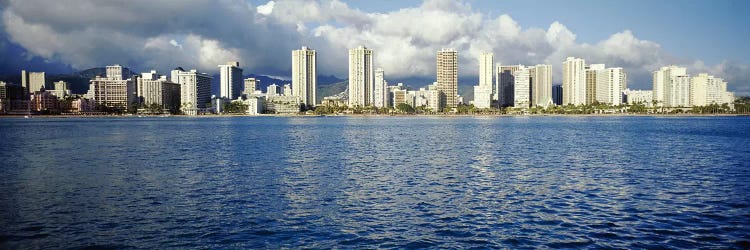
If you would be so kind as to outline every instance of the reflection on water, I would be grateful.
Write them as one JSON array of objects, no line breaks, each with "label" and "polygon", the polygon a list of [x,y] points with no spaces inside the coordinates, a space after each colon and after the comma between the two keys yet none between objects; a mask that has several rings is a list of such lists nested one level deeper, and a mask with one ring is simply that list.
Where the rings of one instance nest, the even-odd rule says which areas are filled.
[{"label": "reflection on water", "polygon": [[0,225],[0,248],[84,247],[89,246],[155,248],[221,247],[240,248],[364,248],[544,247],[643,248],[747,247],[750,243],[750,147],[750,119],[743,117],[683,118],[621,117],[452,117],[444,118],[422,117],[246,117],[222,118],[121,119],[113,118],[61,119],[3,119],[0,125]]}]

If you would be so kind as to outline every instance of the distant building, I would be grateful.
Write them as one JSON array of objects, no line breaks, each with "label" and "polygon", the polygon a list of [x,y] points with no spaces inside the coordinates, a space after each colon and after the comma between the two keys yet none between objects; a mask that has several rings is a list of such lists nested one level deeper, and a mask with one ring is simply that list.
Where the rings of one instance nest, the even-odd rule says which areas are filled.
[{"label": "distant building", "polygon": [[[597,88],[597,84],[599,83],[598,79],[604,79],[604,71],[606,67],[605,64],[590,64],[585,67],[586,95],[586,104],[592,104],[597,101],[597,94],[599,91]],[[607,94],[602,94],[600,99]],[[601,93],[607,93],[605,91]]]},{"label": "distant building", "polygon": [[288,96],[293,96],[291,84],[284,84],[283,87],[283,95]]},{"label": "distant building", "polygon": [[263,113],[265,108],[264,104],[266,100],[265,96],[255,95],[250,95],[242,102],[249,107],[247,109],[247,114],[250,115],[258,115]]},{"label": "distant building", "polygon": [[54,95],[50,92],[42,90],[36,91],[30,96],[31,111],[59,111],[60,109],[58,97]]},{"label": "distant building", "polygon": [[[87,96],[95,101],[98,107],[114,110],[125,111],[137,104],[136,91],[136,82],[132,78],[122,79],[122,75],[117,72],[122,72],[122,67],[116,66],[108,66],[108,77],[102,77],[98,76],[90,81],[89,88]],[[121,69],[118,71],[114,70],[117,68]]]},{"label": "distant building", "polygon": [[507,65],[505,66],[498,63],[496,66],[497,69],[496,74],[496,93],[498,101],[498,107],[504,107],[513,106],[514,102],[514,92],[515,74],[520,68],[526,66],[520,65]]},{"label": "distant building", "polygon": [[278,85],[276,84],[272,84],[267,87],[267,96],[277,96],[280,94]]},{"label": "distant building", "polygon": [[169,81],[166,76],[158,75],[154,69],[150,72],[141,74],[141,76],[137,81],[137,95],[139,99],[139,103],[143,106],[158,105],[163,109],[175,110],[179,110],[181,105],[181,88],[180,84]]},{"label": "distant building", "polygon": [[530,96],[531,89],[530,87],[531,83],[531,79],[530,72],[531,68],[521,67],[514,73],[514,102],[513,106],[517,108],[529,108],[531,103]]},{"label": "distant building", "polygon": [[493,53],[482,53],[479,58],[479,84],[476,86],[474,86],[474,106],[478,108],[490,108],[492,100],[498,100],[494,92],[493,94]]},{"label": "distant building", "polygon": [[363,46],[349,50],[349,68],[348,103],[350,107],[361,106],[361,107],[372,106],[374,100],[373,96],[374,82],[373,59],[373,51]]},{"label": "distant building", "polygon": [[459,104],[457,88],[458,82],[458,52],[453,49],[443,49],[437,52],[436,62],[437,66],[437,85],[438,91],[442,92],[443,97],[441,101],[440,109],[446,108],[456,108]]},{"label": "distant building", "polygon": [[378,108],[388,107],[387,98],[388,95],[387,90],[387,81],[384,79],[385,75],[384,71],[381,67],[375,70],[375,78],[373,96],[373,105]]},{"label": "distant building", "polygon": [[563,93],[563,104],[565,105],[569,104],[578,105],[582,105],[586,103],[586,83],[585,60],[580,58],[568,57],[563,63],[563,77],[562,81]]},{"label": "distant building", "polygon": [[562,99],[563,92],[562,85],[553,85],[552,88],[552,95],[553,103],[556,105],[562,105]]},{"label": "distant building", "polygon": [[244,79],[244,87],[243,94],[248,95],[253,94],[258,88],[259,82],[261,81],[254,78],[248,78]]},{"label": "distant building", "polygon": [[531,79],[531,87],[530,102],[531,106],[543,107],[545,108],[553,105],[552,94],[552,70],[551,65],[547,65],[539,64],[530,69],[529,72]]},{"label": "distant building", "polygon": [[674,78],[669,89],[670,91],[669,95],[670,107],[688,107],[692,106],[690,102],[691,90],[691,78],[687,75],[681,75]]},{"label": "distant building", "polygon": [[52,90],[47,90],[50,92],[54,95],[61,99],[67,96],[71,96],[70,84],[66,82],[61,80],[61,81],[54,82],[54,89]]},{"label": "distant building", "polygon": [[183,113],[187,115],[196,115],[200,113],[206,112],[207,104],[211,103],[211,81],[212,77],[204,73],[200,73],[195,69],[188,71],[186,71],[181,68],[177,68],[171,72],[172,77],[172,81],[180,85],[180,108]]},{"label": "distant building", "polygon": [[227,64],[218,66],[220,70],[220,97],[227,98],[231,100],[235,99],[239,97],[242,91],[241,90],[243,82],[242,76],[243,70],[239,66],[239,62],[227,62]]},{"label": "distant building", "polygon": [[22,101],[26,102],[24,107],[28,107],[28,102],[26,99],[25,87],[24,89],[21,85],[12,84],[0,81],[0,113],[5,113],[12,110],[21,109],[20,105],[17,105]]},{"label": "distant building", "polygon": [[653,91],[649,90],[633,90],[627,89],[623,92],[627,97],[627,104],[631,105],[636,104],[642,104],[650,108],[653,104]]},{"label": "distant building", "polygon": [[106,78],[108,78],[114,80],[124,80],[130,78],[134,75],[131,70],[118,64],[114,65],[106,66]]},{"label": "distant building", "polygon": [[25,70],[21,70],[21,78],[22,86],[25,90],[26,95],[29,95],[44,88],[46,79],[45,76],[45,72],[28,72]]},{"label": "distant building", "polygon": [[302,104],[301,99],[297,96],[278,96],[280,95],[272,96],[268,95],[265,104],[265,110],[271,113],[282,114],[298,114],[301,110]]},{"label": "distant building", "polygon": [[653,91],[654,99],[657,103],[657,106],[673,107],[676,102],[671,99],[674,95],[673,88],[678,76],[687,76],[687,72],[686,68],[671,65],[669,66],[662,67],[658,70],[653,72]]},{"label": "distant building", "polygon": [[312,50],[307,47],[303,47],[299,50],[293,50],[292,55],[292,78],[291,95],[300,97],[305,105],[311,107],[315,106],[317,103],[316,96],[317,80],[316,57],[316,51]]},{"label": "distant building", "polygon": [[705,73],[701,73],[691,79],[691,91],[690,98],[692,106],[705,106],[713,104],[722,104],[726,103],[731,104],[734,102],[734,94],[727,91],[727,83],[721,78],[717,78],[711,75]]}]

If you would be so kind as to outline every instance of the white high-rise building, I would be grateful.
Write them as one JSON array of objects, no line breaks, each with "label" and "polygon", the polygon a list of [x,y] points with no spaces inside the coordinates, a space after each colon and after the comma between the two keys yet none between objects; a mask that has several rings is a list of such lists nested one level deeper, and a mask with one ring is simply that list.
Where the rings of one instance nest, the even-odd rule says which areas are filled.
[{"label": "white high-rise building", "polygon": [[590,64],[585,67],[586,85],[586,104],[592,104],[595,102],[603,102],[599,100],[605,99],[607,91],[605,87],[598,87],[603,84],[606,72],[605,69],[606,68],[605,64]]},{"label": "white high-rise building", "polygon": [[702,73],[692,77],[690,91],[691,91],[690,98],[692,106],[705,106],[713,104],[722,104],[727,103],[732,104],[734,101],[734,94],[727,91],[727,83],[721,78],[715,78],[714,76]]},{"label": "white high-rise building", "polygon": [[603,79],[597,79],[597,82],[601,82],[604,84],[597,84],[597,88],[602,87],[605,94],[600,102],[609,104],[614,106],[623,104],[622,96],[622,92],[625,90],[627,78],[626,74],[622,68],[608,68],[604,71],[605,73]]},{"label": "white high-rise building", "polygon": [[284,84],[283,87],[283,95],[286,96],[294,96],[292,92],[292,88],[290,84]]},{"label": "white high-rise building", "polygon": [[459,104],[457,88],[458,76],[458,52],[454,49],[443,49],[438,51],[436,60],[437,62],[437,84],[438,90],[442,92],[444,101],[441,104],[441,109],[445,107],[450,108],[456,108]]},{"label": "white high-rise building", "polygon": [[242,91],[242,87],[243,81],[242,77],[243,71],[239,66],[239,62],[229,62],[225,65],[218,65],[220,72],[220,97],[224,98],[233,99],[238,98]]},{"label": "white high-rise building", "polygon": [[493,79],[493,53],[482,53],[479,58],[479,82],[478,86],[474,86],[474,102],[475,107],[480,108],[490,108],[492,100],[498,100],[494,92],[493,94],[493,85],[492,87]]},{"label": "white high-rise building", "polygon": [[690,81],[690,77],[686,75],[681,75],[674,78],[669,89],[670,89],[669,98],[671,107],[690,107],[690,95],[691,93],[690,88],[691,84]]},{"label": "white high-rise building", "polygon": [[116,64],[117,65],[112,65],[106,66],[106,77],[113,80],[122,80],[130,78],[134,74],[127,68],[125,68],[120,65]]},{"label": "white high-rise building", "polygon": [[552,94],[552,69],[551,65],[540,64],[535,66],[530,70],[531,84],[531,98],[530,102],[532,106],[544,107],[545,108],[553,105]]},{"label": "white high-rise building", "polygon": [[519,108],[529,108],[531,103],[531,83],[530,68],[524,67],[520,67],[514,74],[514,107]]},{"label": "white high-rise building", "polygon": [[316,94],[317,79],[316,66],[316,51],[312,50],[307,47],[303,47],[299,50],[293,50],[292,55],[292,95],[299,96],[304,104],[310,107],[317,105]]},{"label": "white high-rise building", "polygon": [[267,96],[278,96],[279,94],[279,86],[276,84],[272,84],[267,87]]},{"label": "white high-rise building", "polygon": [[144,106],[154,105],[158,105],[162,108],[167,109],[172,109],[176,110],[180,108],[180,97],[181,93],[179,84],[169,81],[166,76],[162,76],[157,74],[156,70],[152,70],[149,72],[142,73],[140,78],[137,79],[137,95],[139,103]]},{"label": "white high-rise building", "polygon": [[680,76],[687,76],[686,68],[671,65],[663,67],[658,70],[653,72],[653,89],[654,99],[657,103],[658,106],[674,107],[673,102],[671,98],[673,94],[672,88],[677,77]]},{"label": "white high-rise building", "polygon": [[207,104],[211,102],[211,83],[212,77],[204,73],[200,73],[194,69],[187,71],[181,68],[177,68],[171,71],[171,77],[172,81],[180,85],[180,100],[181,104],[180,109],[185,115],[196,115],[200,112],[204,112],[207,107]]},{"label": "white high-rise building", "polygon": [[21,78],[22,86],[27,95],[32,94],[37,91],[40,91],[45,85],[46,78],[45,76],[45,72],[28,72],[25,70],[21,70]]},{"label": "white high-rise building", "polygon": [[374,83],[373,60],[373,51],[363,46],[359,46],[358,48],[349,50],[349,67],[348,104],[350,107],[359,106],[372,106],[374,100],[373,95]]},{"label": "white high-rise building", "polygon": [[580,58],[568,57],[563,63],[563,81],[562,85],[563,91],[563,105],[573,104],[574,105],[582,105],[586,103],[586,83],[585,60]]},{"label": "white high-rise building", "polygon": [[243,94],[248,95],[253,94],[258,88],[259,82],[261,81],[254,78],[248,78],[244,79],[244,87]]},{"label": "white high-rise building", "polygon": [[374,97],[374,106],[378,108],[388,107],[387,100],[387,81],[383,78],[385,78],[384,70],[381,68],[375,69]]}]

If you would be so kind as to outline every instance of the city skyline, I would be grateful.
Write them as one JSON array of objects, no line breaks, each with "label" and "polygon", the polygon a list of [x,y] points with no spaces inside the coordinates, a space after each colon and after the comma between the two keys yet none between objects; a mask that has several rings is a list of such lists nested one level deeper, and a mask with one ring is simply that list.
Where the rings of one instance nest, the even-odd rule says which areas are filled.
[{"label": "city skyline", "polygon": [[[234,5],[242,1],[222,3],[196,1],[177,6],[165,2],[149,3],[155,11],[171,10],[193,14],[192,8],[222,13],[231,9],[236,11],[202,25],[181,18],[167,26],[154,25],[167,17],[154,18],[132,10],[129,5],[96,2],[102,13],[69,20],[66,16],[30,9],[31,1],[9,1],[2,7],[4,36],[8,41],[3,42],[4,55],[18,55],[21,60],[2,64],[3,73],[13,73],[22,67],[34,71],[44,71],[51,74],[101,65],[125,64],[140,71],[154,69],[165,71],[175,66],[182,66],[213,74],[218,71],[217,65],[230,61],[242,61],[245,72],[264,75],[291,77],[291,68],[287,51],[305,45],[316,49],[323,56],[318,61],[318,74],[345,78],[347,69],[339,63],[347,55],[337,52],[363,43],[378,53],[374,63],[385,70],[391,79],[428,79],[435,74],[431,53],[443,47],[456,48],[459,52],[459,64],[464,65],[459,73],[459,85],[476,85],[478,74],[475,70],[478,55],[484,51],[495,53],[495,61],[504,65],[521,64],[556,64],[569,55],[620,67],[628,73],[628,86],[642,90],[650,85],[651,72],[654,67],[673,64],[686,67],[691,71],[723,76],[730,84],[730,89],[741,95],[750,94],[750,69],[745,61],[738,60],[736,50],[745,48],[730,47],[723,53],[716,52],[708,54],[695,52],[678,54],[670,52],[680,47],[680,43],[664,43],[642,33],[654,35],[641,24],[625,28],[622,20],[614,23],[607,33],[594,34],[579,21],[571,20],[572,14],[552,14],[542,19],[555,21],[543,23],[529,21],[521,4],[510,2],[508,7],[479,2],[437,1],[390,3],[385,7],[372,7],[365,3],[332,1],[299,3],[292,1],[265,2],[253,1],[239,7]],[[99,36],[81,43],[89,34],[81,29],[92,25],[125,37],[138,38],[136,43],[125,44]],[[716,27],[712,32],[720,32],[728,21],[723,19],[743,18],[733,12],[722,19],[706,20],[702,27]],[[138,21],[102,17],[115,6],[120,14],[134,16]],[[234,32],[218,26],[221,21],[236,21],[244,27]],[[733,44],[747,40],[743,34],[722,37]],[[553,66],[554,84],[560,84],[562,70]],[[703,2],[682,4],[686,11],[695,11],[695,5],[706,6]],[[729,9],[726,5],[746,5],[745,2],[718,3],[714,8]],[[697,33],[695,38],[683,43],[709,44]],[[440,15],[449,16],[453,22],[443,23],[431,20]],[[34,60],[66,65],[58,68],[41,65]],[[427,20],[423,29],[415,29],[420,23],[411,21],[415,18]],[[573,2],[569,8],[583,8],[581,2]],[[431,29],[436,25],[444,26],[446,30]],[[272,39],[280,34],[290,39]],[[418,85],[427,85],[432,81],[420,81]],[[298,4],[302,8],[290,9],[292,4]],[[130,5],[141,5],[147,3],[134,2]],[[585,35],[585,39],[577,37],[579,33]],[[67,35],[60,30],[71,30]],[[614,1],[613,6],[623,5]],[[133,27],[124,31],[123,26]],[[408,61],[409,67],[401,66]]]}]

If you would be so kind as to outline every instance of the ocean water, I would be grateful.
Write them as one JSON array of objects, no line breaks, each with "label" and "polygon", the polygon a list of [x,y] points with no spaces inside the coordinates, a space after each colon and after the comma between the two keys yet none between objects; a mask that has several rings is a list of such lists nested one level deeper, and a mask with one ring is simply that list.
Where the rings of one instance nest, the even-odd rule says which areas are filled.
[{"label": "ocean water", "polygon": [[168,118],[64,118],[0,119],[0,249],[77,248],[94,247],[115,248],[601,248],[750,248],[750,117],[250,117],[203,118],[172,117]]}]

